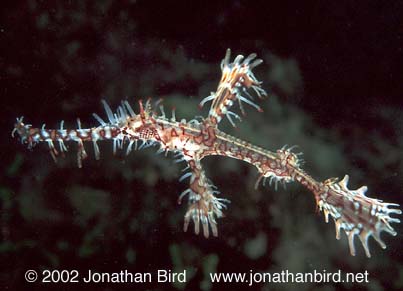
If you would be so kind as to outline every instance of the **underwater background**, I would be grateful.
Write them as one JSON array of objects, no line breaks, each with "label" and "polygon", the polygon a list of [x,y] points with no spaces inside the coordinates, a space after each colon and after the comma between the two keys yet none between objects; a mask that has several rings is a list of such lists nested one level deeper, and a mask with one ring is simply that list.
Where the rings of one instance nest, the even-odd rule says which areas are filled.
[{"label": "underwater background", "polygon": [[[207,175],[231,203],[218,223],[219,237],[207,239],[190,231],[183,233],[183,217],[187,207],[177,204],[177,197],[188,185],[178,181],[184,164],[174,163],[172,156],[155,155],[157,148],[134,151],[127,158],[122,151],[114,157],[111,142],[100,143],[101,159],[96,161],[90,144],[86,145],[89,155],[79,170],[76,163],[75,144],[70,144],[69,152],[55,164],[44,144],[29,150],[10,134],[16,117],[25,116],[25,120],[37,127],[57,128],[63,119],[67,128],[76,127],[76,117],[80,118],[84,128],[97,126],[92,112],[105,116],[100,101],[105,98],[114,109],[126,98],[138,112],[137,100],[141,98],[162,98],[167,112],[175,106],[177,118],[190,119],[197,115],[207,115],[207,106],[200,111],[197,104],[215,90],[221,75],[219,64],[227,48],[231,48],[234,56],[256,52],[265,62],[254,70],[270,97],[257,101],[265,112],[259,113],[246,107],[247,114],[235,130],[225,119],[219,126],[225,132],[273,151],[285,145],[297,145],[304,154],[306,171],[320,181],[349,174],[352,190],[367,184],[369,197],[403,204],[403,161],[402,2],[398,1],[305,1],[299,4],[289,1],[226,1],[220,2],[184,1],[31,1],[2,2],[0,29],[1,166],[0,195],[0,290],[79,290],[83,289],[106,290],[134,289],[139,290],[403,290],[403,229],[401,224],[392,225],[399,234],[395,237],[383,234],[388,249],[383,250],[371,239],[371,259],[366,258],[362,247],[356,237],[357,256],[350,257],[346,235],[337,242],[333,222],[325,223],[323,215],[317,211],[313,195],[298,184],[288,184],[287,189],[264,186],[254,189],[257,173],[254,167],[239,161],[222,157],[208,157],[202,161]],[[168,269],[178,272],[187,271],[187,283],[101,284],[26,283],[23,274],[30,269],[40,272],[45,269],[114,272],[125,270],[142,273]],[[257,283],[251,286],[245,283],[211,283],[210,272],[251,272],[324,272],[369,272],[369,283]]]}]

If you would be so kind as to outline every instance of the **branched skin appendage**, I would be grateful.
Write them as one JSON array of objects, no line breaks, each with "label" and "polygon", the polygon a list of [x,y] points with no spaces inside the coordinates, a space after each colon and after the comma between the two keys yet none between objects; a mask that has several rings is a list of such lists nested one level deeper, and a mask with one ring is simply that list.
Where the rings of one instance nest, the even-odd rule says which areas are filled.
[{"label": "branched skin appendage", "polygon": [[238,159],[249,163],[257,168],[259,177],[256,183],[256,189],[260,182],[272,184],[277,188],[278,184],[284,184],[295,181],[301,184],[313,193],[319,210],[323,211],[327,223],[330,215],[334,220],[336,228],[336,238],[340,239],[340,230],[344,230],[348,238],[351,255],[355,255],[354,237],[358,235],[366,254],[370,258],[368,240],[371,235],[383,248],[387,247],[379,235],[384,231],[392,235],[397,235],[390,223],[400,223],[399,219],[390,216],[402,213],[397,204],[387,203],[365,196],[366,185],[354,191],[347,188],[348,175],[340,181],[335,177],[322,182],[317,181],[302,169],[301,153],[292,152],[294,147],[284,147],[274,152],[269,151],[227,134],[217,128],[224,116],[235,127],[234,119],[242,120],[240,116],[230,110],[234,104],[239,104],[241,113],[245,115],[243,105],[247,104],[262,112],[260,107],[254,103],[249,91],[254,91],[259,98],[267,95],[263,88],[251,70],[262,62],[254,53],[245,58],[239,54],[231,63],[229,49],[221,64],[222,76],[216,91],[201,101],[200,106],[212,100],[208,116],[194,119],[177,121],[173,110],[171,118],[167,117],[162,106],[159,107],[161,114],[153,110],[158,106],[151,106],[151,101],[139,101],[139,111],[137,115],[127,101],[123,101],[114,113],[105,101],[103,103],[108,120],[104,121],[99,115],[93,114],[99,125],[91,128],[83,129],[79,120],[77,129],[65,129],[63,120],[59,129],[34,128],[29,124],[23,124],[23,117],[17,119],[12,134],[16,135],[31,148],[38,143],[46,142],[54,161],[59,155],[69,151],[64,142],[73,141],[77,143],[77,165],[82,168],[82,162],[87,156],[84,145],[87,141],[93,144],[96,159],[101,158],[97,141],[112,140],[114,153],[121,148],[128,155],[131,151],[155,145],[159,146],[158,153],[173,152],[177,162],[185,162],[186,166],[180,181],[189,181],[189,187],[179,195],[178,204],[187,197],[188,205],[184,220],[185,232],[192,220],[197,235],[201,226],[204,236],[218,235],[216,218],[221,218],[229,200],[218,197],[219,191],[206,176],[200,160],[210,155],[219,155]]}]

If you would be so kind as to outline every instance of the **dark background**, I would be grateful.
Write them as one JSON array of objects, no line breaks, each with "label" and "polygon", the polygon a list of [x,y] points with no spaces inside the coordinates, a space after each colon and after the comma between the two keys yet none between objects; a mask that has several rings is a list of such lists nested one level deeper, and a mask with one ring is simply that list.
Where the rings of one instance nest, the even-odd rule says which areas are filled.
[{"label": "dark background", "polygon": [[292,272],[332,271],[369,272],[370,284],[257,284],[249,289],[276,290],[397,290],[403,287],[402,226],[396,225],[397,237],[383,235],[389,247],[384,251],[371,239],[370,246],[373,257],[368,260],[356,238],[357,256],[350,257],[345,234],[339,242],[335,238],[333,222],[326,225],[322,214],[317,213],[312,195],[297,184],[277,191],[270,187],[253,188],[257,174],[252,165],[220,157],[203,160],[207,174],[231,202],[225,218],[219,220],[219,237],[208,239],[181,231],[185,206],[177,206],[177,197],[188,186],[178,182],[182,166],[154,153],[155,148],[134,152],[128,157],[112,155],[112,144],[105,142],[101,147],[101,161],[95,161],[88,145],[89,157],[81,170],[76,167],[74,144],[65,159],[53,162],[43,144],[29,151],[10,135],[16,117],[24,115],[27,122],[39,127],[45,121],[48,128],[54,128],[62,118],[68,127],[76,127],[75,118],[80,117],[84,127],[96,126],[92,112],[104,115],[100,100],[104,98],[114,107],[126,97],[134,107],[140,97],[164,98],[165,108],[177,107],[177,116],[189,119],[195,115],[206,114],[207,110],[198,111],[197,104],[214,89],[220,77],[219,64],[229,46],[235,54],[257,53],[265,62],[254,71],[270,96],[259,103],[266,112],[259,114],[247,107],[248,115],[235,131],[224,120],[221,128],[234,135],[274,151],[285,144],[298,144],[305,155],[306,170],[319,180],[350,174],[350,188],[369,185],[368,196],[402,204],[403,161],[402,56],[402,5],[400,1],[225,1],[219,3],[203,1],[31,1],[2,2],[0,29],[1,164],[0,203],[1,207],[0,282],[7,290],[79,289],[83,287],[70,284],[24,284],[24,272],[29,269],[77,269],[84,273],[89,269],[105,272],[115,272],[126,269],[132,272],[155,272],[159,269],[188,270],[188,284],[112,284],[85,286],[105,291],[126,288],[160,290],[193,290],[246,289],[246,284],[211,285],[208,272],[274,272],[287,269]]}]

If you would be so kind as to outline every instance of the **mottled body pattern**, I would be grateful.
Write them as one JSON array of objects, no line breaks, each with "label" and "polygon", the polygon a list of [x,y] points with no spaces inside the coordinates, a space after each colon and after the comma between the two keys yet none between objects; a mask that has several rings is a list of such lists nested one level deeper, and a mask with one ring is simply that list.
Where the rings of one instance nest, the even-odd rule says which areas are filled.
[{"label": "mottled body pattern", "polygon": [[245,103],[262,112],[249,93],[253,90],[258,97],[266,96],[266,92],[261,87],[261,83],[255,77],[251,70],[262,62],[253,53],[246,58],[239,55],[230,63],[230,49],[221,64],[222,76],[216,91],[201,101],[200,106],[212,100],[209,115],[205,118],[201,117],[188,121],[177,121],[173,111],[171,119],[166,116],[161,105],[161,114],[154,111],[157,106],[152,107],[150,101],[145,102],[139,101],[139,114],[135,113],[127,101],[122,102],[114,114],[105,101],[102,101],[109,121],[104,120],[95,113],[94,117],[99,121],[99,126],[83,130],[79,121],[77,129],[63,129],[63,120],[58,129],[33,128],[30,124],[23,124],[23,118],[17,118],[13,134],[17,133],[23,142],[31,147],[40,142],[46,142],[54,159],[61,152],[67,152],[66,141],[74,141],[78,143],[77,159],[79,168],[87,156],[83,142],[93,142],[95,156],[98,160],[100,155],[97,141],[112,140],[114,153],[118,148],[124,148],[128,155],[132,150],[159,144],[159,152],[174,152],[178,162],[187,162],[187,171],[179,180],[189,179],[189,188],[182,192],[178,198],[179,203],[186,197],[189,204],[184,220],[184,231],[193,220],[195,233],[199,233],[201,228],[205,237],[209,237],[210,230],[214,236],[218,235],[216,218],[222,217],[228,200],[217,197],[219,191],[206,176],[200,160],[209,155],[220,155],[245,161],[256,167],[259,173],[258,185],[261,180],[269,180],[270,184],[286,183],[294,181],[298,182],[313,192],[318,208],[323,211],[327,222],[330,214],[336,224],[336,238],[339,239],[341,228],[347,234],[351,254],[355,255],[354,236],[358,236],[369,258],[368,238],[372,235],[382,248],[386,247],[380,236],[383,230],[393,235],[397,235],[389,223],[401,221],[389,215],[402,213],[397,204],[387,203],[365,196],[366,185],[354,191],[347,188],[348,175],[340,181],[335,177],[322,182],[317,181],[302,169],[299,154],[292,152],[292,148],[283,148],[274,152],[269,151],[229,135],[219,130],[218,126],[223,117],[227,117],[231,124],[235,125],[234,120],[241,120],[240,116],[230,110],[234,104],[238,104],[243,115]]}]

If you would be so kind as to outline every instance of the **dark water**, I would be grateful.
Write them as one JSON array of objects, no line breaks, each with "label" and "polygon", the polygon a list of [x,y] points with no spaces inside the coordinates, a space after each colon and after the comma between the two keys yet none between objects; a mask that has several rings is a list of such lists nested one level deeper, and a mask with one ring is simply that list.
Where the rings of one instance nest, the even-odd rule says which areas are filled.
[{"label": "dark water", "polygon": [[[398,290],[403,288],[402,226],[394,224],[398,236],[383,234],[388,249],[382,250],[371,238],[370,245],[372,258],[368,259],[356,238],[357,256],[350,257],[346,236],[336,241],[333,222],[325,223],[322,215],[316,211],[313,195],[297,184],[277,191],[267,185],[254,189],[257,174],[255,168],[245,163],[221,157],[210,157],[202,161],[208,176],[231,203],[218,223],[219,237],[207,239],[182,230],[186,205],[177,205],[177,197],[188,186],[178,181],[184,164],[174,164],[172,156],[155,155],[156,147],[134,152],[128,158],[122,153],[112,156],[112,143],[101,143],[101,160],[94,161],[91,145],[87,145],[90,156],[82,169],[77,169],[74,144],[69,144],[70,152],[55,165],[43,144],[29,151],[10,135],[15,118],[24,115],[27,122],[40,127],[44,121],[48,128],[55,128],[63,118],[66,127],[76,127],[75,118],[80,117],[84,128],[97,125],[91,112],[103,113],[100,100],[104,98],[113,106],[127,98],[134,106],[139,98],[163,98],[167,111],[174,106],[179,119],[207,114],[207,108],[199,112],[197,104],[215,88],[220,77],[219,64],[229,46],[236,54],[256,52],[264,61],[254,72],[270,95],[266,100],[257,100],[265,112],[256,114],[253,108],[247,108],[247,115],[235,131],[225,120],[220,128],[231,134],[271,150],[281,148],[284,144],[299,145],[306,161],[305,169],[318,180],[349,174],[352,188],[368,185],[368,196],[402,204],[402,169],[403,126],[401,67],[402,58],[397,29],[402,14],[398,3],[354,4],[269,4],[238,1],[221,4],[186,4],[178,2],[136,1],[129,3],[99,1],[82,4],[65,1],[42,2],[22,1],[2,7],[0,33],[2,52],[0,56],[1,72],[2,125],[0,198],[1,202],[0,284],[8,290],[74,290],[78,289],[117,290],[127,288],[138,290],[219,290],[224,289],[283,290]],[[103,273],[131,272],[138,283],[83,283],[89,271]],[[76,276],[81,283],[27,283],[23,277],[28,270],[36,270],[41,281],[51,270],[50,280],[73,280]],[[288,278],[315,274],[320,283],[269,283],[269,275]],[[245,274],[248,283],[213,283],[209,274]],[[342,277],[347,273],[353,273],[357,282],[353,284],[337,283],[339,269]]]}]

